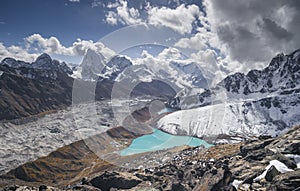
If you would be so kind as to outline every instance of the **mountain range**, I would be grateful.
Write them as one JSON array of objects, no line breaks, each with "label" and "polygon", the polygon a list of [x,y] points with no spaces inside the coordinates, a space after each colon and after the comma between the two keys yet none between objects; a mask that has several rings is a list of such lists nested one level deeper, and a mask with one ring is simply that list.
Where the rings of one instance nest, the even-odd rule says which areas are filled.
[{"label": "mountain range", "polygon": [[[98,54],[89,49],[84,57],[81,65],[71,69],[66,63],[55,60],[45,53],[41,55],[32,63],[28,63],[10,58],[6,58],[1,61],[0,66],[0,119],[10,120],[22,117],[26,117],[48,112],[54,110],[63,109],[72,104],[72,92],[76,89],[80,90],[90,86],[96,89],[89,92],[83,92],[76,97],[81,103],[85,101],[86,93],[94,96],[96,101],[110,98],[113,86],[117,80],[116,78],[120,76],[124,69],[132,64],[126,57],[120,56],[116,56],[107,63],[105,63],[104,58],[101,54]],[[141,96],[146,95],[169,98],[175,95],[175,91],[165,83],[154,79],[148,82],[141,81],[139,85],[133,89],[131,96]],[[118,90],[121,92],[128,87],[124,86]],[[76,79],[76,87],[73,85]]]},{"label": "mountain range", "polygon": [[262,135],[269,135],[276,136],[287,130],[290,127],[299,124],[300,118],[299,112],[300,108],[300,49],[288,55],[280,54],[273,58],[268,66],[261,70],[250,70],[247,74],[237,73],[228,76],[215,86],[199,94],[192,95],[188,94],[177,96],[168,101],[168,106],[174,108],[181,110],[173,113],[161,119],[158,123],[158,128],[173,134],[190,135],[209,139],[222,142],[227,141],[231,142],[240,141],[245,138]]},{"label": "mountain range", "polygon": [[[0,115],[1,133],[5,137],[1,143],[0,154],[3,162],[0,167],[0,186],[14,183],[37,185],[42,182],[65,189],[100,189],[104,190],[133,187],[139,189],[145,186],[154,190],[173,190],[177,188],[184,190],[224,190],[228,189],[235,190],[240,187],[284,189],[287,182],[292,181],[289,188],[294,189],[299,183],[299,168],[295,162],[299,154],[299,126],[289,130],[289,128],[300,123],[300,49],[288,55],[280,54],[273,58],[268,66],[261,70],[251,70],[247,74],[237,73],[228,76],[211,88],[209,79],[205,78],[202,69],[195,63],[183,63],[179,61],[170,61],[168,65],[158,65],[157,68],[135,63],[127,56],[117,55],[108,60],[100,54],[88,49],[80,65],[70,68],[66,63],[53,60],[48,54],[42,54],[34,62],[29,63],[9,58],[2,60],[0,64]],[[122,157],[116,155],[114,147],[127,147],[134,139],[145,133],[143,128],[137,128],[135,132],[121,126],[117,126],[114,118],[117,113],[111,108],[114,86],[118,87],[119,108],[127,104],[135,105],[139,101],[155,99],[165,102],[166,107],[173,110],[159,115],[151,122],[151,101],[139,110],[132,111],[132,116],[139,121],[147,122],[155,127],[171,134],[196,136],[218,146],[205,150],[200,147],[192,148],[182,147],[138,155]],[[102,151],[110,151],[108,157],[121,158],[124,162],[133,161],[143,167],[139,170],[129,170],[119,169],[96,156],[93,149],[87,145],[89,141]],[[263,168],[269,164],[278,163],[275,159],[285,164],[291,173],[283,173],[282,169],[272,168],[266,170],[267,183],[259,177],[263,175]],[[85,94],[95,96],[97,117],[92,113],[94,105],[85,100]],[[72,105],[74,89],[84,94],[76,98],[76,105]],[[160,165],[152,169],[144,167],[146,160]],[[94,91],[84,91],[86,87],[95,87]],[[122,92],[129,92],[128,97],[122,97]],[[168,155],[173,152],[177,153],[174,159]],[[97,142],[97,137],[104,141]],[[220,143],[237,143],[235,144],[218,144]],[[48,187],[42,185],[41,190]],[[161,163],[166,158],[167,163]],[[131,84],[136,85],[132,90]],[[72,187],[65,187],[72,183]],[[19,189],[18,185],[12,188]]]}]

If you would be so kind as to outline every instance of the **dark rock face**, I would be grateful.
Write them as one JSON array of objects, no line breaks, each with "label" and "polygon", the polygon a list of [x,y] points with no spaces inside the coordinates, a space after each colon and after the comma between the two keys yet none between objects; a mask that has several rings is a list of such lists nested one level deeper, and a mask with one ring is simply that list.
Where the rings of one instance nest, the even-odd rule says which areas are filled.
[{"label": "dark rock face", "polygon": [[298,50],[288,55],[280,54],[273,58],[268,67],[260,71],[258,70],[252,70],[245,75],[241,73],[237,73],[229,76],[224,79],[222,83],[223,83],[225,87],[228,92],[237,93],[243,93],[247,95],[251,93],[260,92],[262,93],[267,92],[272,92],[276,91],[280,89],[291,88],[295,87],[296,85],[300,83],[300,74],[299,76],[300,66],[299,57],[294,57],[300,50]]},{"label": "dark rock face", "polygon": [[194,189],[195,190],[211,190],[215,191],[224,189],[224,187],[228,187],[227,186],[230,182],[232,175],[230,171],[221,169],[220,170],[216,170],[216,172],[210,171],[212,172],[206,172],[200,180],[200,181]]},{"label": "dark rock face", "polygon": [[282,154],[280,153],[276,153],[275,156],[275,158],[279,161],[283,163],[289,168],[293,169],[297,168],[297,165],[295,161],[291,159],[290,159]]},{"label": "dark rock face", "polygon": [[186,191],[185,187],[180,183],[179,182],[172,184],[172,186],[171,191]]},{"label": "dark rock face", "polygon": [[299,189],[300,187],[300,171],[299,169],[297,170],[292,172],[288,172],[283,174],[281,174],[275,177],[274,178],[272,182],[272,186],[270,186],[270,190],[279,191],[295,191]]},{"label": "dark rock face", "polygon": [[111,188],[124,189],[129,189],[134,187],[141,183],[141,180],[137,179],[130,179],[120,176],[120,174],[116,172],[111,172],[113,173],[107,172],[106,172],[103,174],[95,178],[90,181],[93,186],[102,190],[103,191],[110,191]]},{"label": "dark rock face", "polygon": [[0,119],[14,119],[20,117],[24,117],[44,112],[55,109],[59,109],[71,104],[72,90],[71,92],[73,79],[62,73],[58,73],[58,76],[56,80],[43,81],[32,79],[17,75],[9,73],[4,73],[0,78]]},{"label": "dark rock face", "polygon": [[296,154],[300,155],[300,142],[296,143],[293,143],[287,147],[284,151],[284,153],[289,153]]},{"label": "dark rock face", "polygon": [[268,170],[266,174],[265,179],[270,182],[272,181],[274,177],[280,174],[281,174],[276,168],[276,167],[272,165]]}]

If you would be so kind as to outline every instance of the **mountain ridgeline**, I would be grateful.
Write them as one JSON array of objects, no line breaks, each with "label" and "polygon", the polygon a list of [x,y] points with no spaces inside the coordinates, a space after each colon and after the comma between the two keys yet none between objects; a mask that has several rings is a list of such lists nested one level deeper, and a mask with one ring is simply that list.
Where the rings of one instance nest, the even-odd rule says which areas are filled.
[{"label": "mountain ridgeline", "polygon": [[[182,110],[165,117],[159,123],[157,127],[170,133],[177,134],[191,135],[199,137],[206,137],[212,136],[214,141],[228,141],[232,142],[253,136],[266,135],[270,135],[274,136],[280,134],[288,128],[300,123],[300,115],[298,111],[300,110],[300,49],[288,55],[280,54],[273,58],[268,66],[262,70],[250,70],[247,74],[237,73],[228,76],[214,87],[206,90],[202,93],[194,95],[187,95],[177,96],[169,100],[167,106]],[[175,122],[173,120],[182,115],[186,116],[181,118]]]},{"label": "mountain ridgeline", "polygon": [[[51,111],[64,108],[72,104],[72,94],[73,88],[84,89],[87,87],[95,87],[95,91],[86,92],[82,92],[82,97],[77,97],[78,100],[85,101],[84,95],[87,93],[94,95],[96,101],[110,98],[113,86],[117,77],[124,69],[132,64],[129,60],[122,56],[116,56],[106,63],[103,56],[98,54],[89,49],[84,57],[81,65],[76,69],[81,68],[80,78],[73,75],[78,71],[70,69],[66,63],[55,60],[45,53],[39,56],[34,62],[30,63],[9,58],[3,59],[0,64],[0,120],[7,120],[47,113]],[[142,82],[134,89],[131,95],[133,97],[146,95],[170,98],[175,95],[175,91],[167,84],[163,84],[159,81],[154,80],[150,82]],[[77,80],[76,87],[73,87],[75,78]],[[120,92],[127,88],[123,86]]]}]

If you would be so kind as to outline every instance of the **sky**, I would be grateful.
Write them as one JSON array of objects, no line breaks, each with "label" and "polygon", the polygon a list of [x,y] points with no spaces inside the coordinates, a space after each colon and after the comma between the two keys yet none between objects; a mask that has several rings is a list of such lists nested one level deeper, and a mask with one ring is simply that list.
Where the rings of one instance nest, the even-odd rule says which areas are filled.
[{"label": "sky", "polygon": [[[38,55],[44,52],[49,54],[54,58],[78,64],[88,48],[92,49],[108,58],[115,54],[123,53],[128,54],[140,54],[144,61],[167,58],[159,56],[158,50],[176,58],[179,52],[183,53],[189,61],[195,62],[214,73],[217,69],[226,74],[238,71],[246,72],[254,68],[261,68],[267,65],[276,54],[283,52],[288,54],[295,50],[300,48],[300,0],[294,0],[189,0],[143,0],[139,1],[133,0],[0,0],[0,60],[9,57],[30,62],[34,61]],[[154,51],[156,55],[147,53]]]}]

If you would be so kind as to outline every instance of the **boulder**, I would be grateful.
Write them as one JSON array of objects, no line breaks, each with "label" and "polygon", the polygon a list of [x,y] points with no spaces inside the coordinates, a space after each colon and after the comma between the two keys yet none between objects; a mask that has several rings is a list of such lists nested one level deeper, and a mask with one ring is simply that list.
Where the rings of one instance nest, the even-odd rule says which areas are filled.
[{"label": "boulder", "polygon": [[296,154],[300,155],[300,142],[296,142],[298,143],[293,143],[286,147],[284,151],[284,154]]},{"label": "boulder", "polygon": [[272,184],[268,190],[277,191],[295,191],[299,189],[300,187],[300,170],[296,170],[298,171],[293,171],[284,173],[277,176],[273,179]]},{"label": "boulder", "polygon": [[130,189],[136,186],[143,181],[140,180],[140,179],[132,177],[125,177],[120,174],[116,172],[105,172],[100,176],[93,178],[90,182],[92,185],[93,186],[102,190],[103,191],[110,191],[111,188],[124,189]]},{"label": "boulder", "polygon": [[283,163],[289,168],[293,169],[297,168],[297,165],[295,161],[291,159],[289,159],[289,158],[285,156],[280,153],[276,153],[275,158],[277,160]]},{"label": "boulder", "polygon": [[265,179],[270,182],[272,181],[274,177],[280,174],[281,174],[276,168],[276,167],[272,165],[268,170],[266,174]]},{"label": "boulder", "polygon": [[175,183],[173,183],[172,186],[171,191],[186,191],[187,190],[181,183],[177,182]]}]

